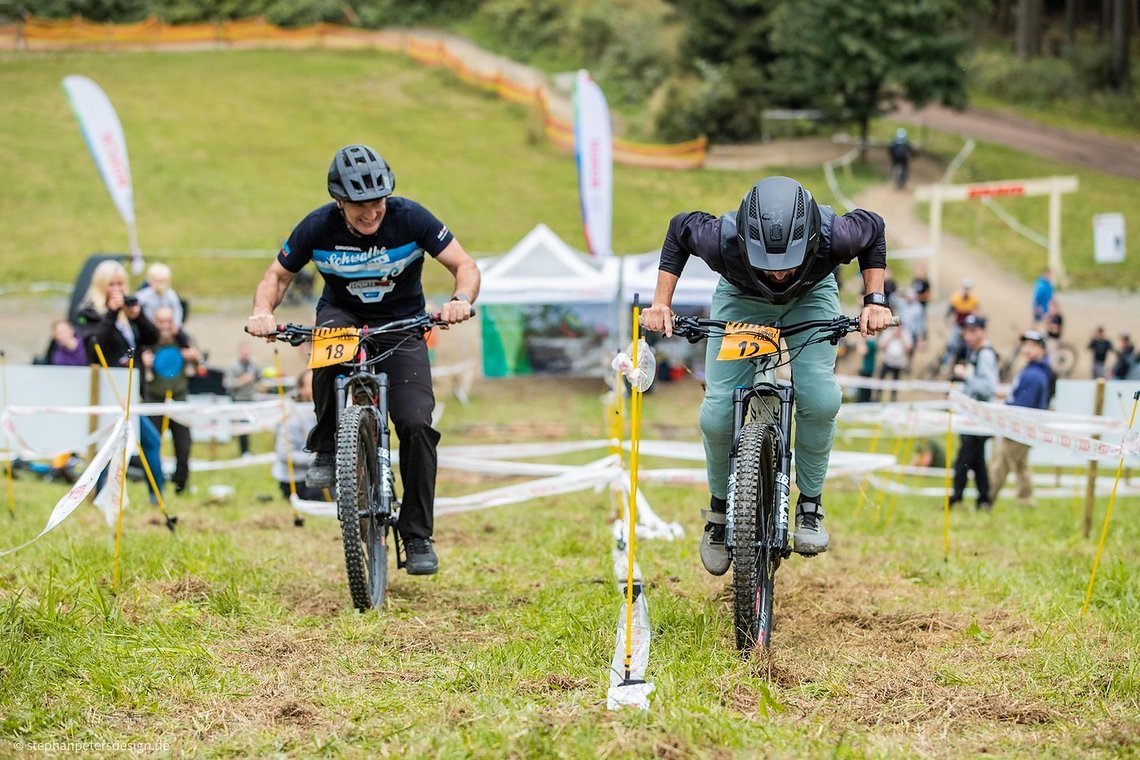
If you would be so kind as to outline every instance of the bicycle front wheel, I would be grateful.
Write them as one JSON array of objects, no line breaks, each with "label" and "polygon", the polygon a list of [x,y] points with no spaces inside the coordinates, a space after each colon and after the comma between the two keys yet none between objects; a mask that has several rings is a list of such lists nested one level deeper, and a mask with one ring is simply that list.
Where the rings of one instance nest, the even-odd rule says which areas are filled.
[{"label": "bicycle front wheel", "polygon": [[1054,371],[1058,377],[1067,378],[1071,377],[1075,371],[1078,360],[1076,348],[1072,344],[1064,343],[1058,343],[1051,358]]},{"label": "bicycle front wheel", "polygon": [[778,464],[776,426],[752,422],[743,427],[738,445],[733,496],[733,598],[734,620],[737,648],[746,654],[758,645],[765,649],[769,648],[773,621],[774,577],[783,555],[775,544],[777,515],[775,476]]},{"label": "bicycle front wheel", "polygon": [[375,409],[369,406],[352,406],[345,408],[338,425],[336,477],[337,483],[337,511],[341,527],[346,568],[351,599],[356,609],[362,612],[382,605],[385,599],[387,579],[387,518],[380,511],[382,485],[377,454],[379,420]]}]

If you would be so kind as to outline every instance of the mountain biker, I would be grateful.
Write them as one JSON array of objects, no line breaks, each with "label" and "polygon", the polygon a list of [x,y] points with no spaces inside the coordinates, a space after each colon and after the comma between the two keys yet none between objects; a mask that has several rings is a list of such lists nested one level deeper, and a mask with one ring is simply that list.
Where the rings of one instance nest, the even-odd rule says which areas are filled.
[{"label": "mountain biker", "polygon": [[[758,180],[744,195],[738,210],[717,217],[698,211],[680,213],[671,219],[662,247],[657,284],[652,305],[641,314],[645,328],[672,334],[672,297],[688,257],[699,257],[721,276],[710,306],[713,319],[769,324],[833,318],[840,314],[837,282],[831,273],[836,266],[859,258],[866,293],[859,321],[865,338],[887,327],[892,316],[882,292],[886,254],[883,219],[861,208],[839,217],[830,207],[818,205],[810,193],[795,179],[776,176]],[[796,552],[814,554],[827,550],[829,543],[821,497],[842,394],[835,379],[836,346],[826,343],[805,346],[809,333],[788,338],[796,403],[796,479],[799,492],[796,511],[794,542]],[[707,386],[700,417],[711,497],[701,544],[701,559],[710,574],[725,574],[731,562],[724,544],[729,456],[733,443],[732,390],[751,381],[754,367],[748,362],[716,362],[721,338],[709,338],[707,346]]]},{"label": "mountain biker", "polygon": [[[296,274],[313,260],[324,279],[324,290],[318,303],[315,324],[322,327],[379,325],[420,314],[425,308],[422,275],[425,252],[448,269],[455,281],[452,298],[440,308],[440,317],[449,324],[468,320],[481,283],[478,267],[449,229],[424,207],[409,199],[392,195],[396,179],[388,163],[369,146],[354,144],[338,150],[328,170],[327,189],[334,201],[312,211],[296,226],[257,287],[247,329],[253,335],[270,336],[277,330],[274,312]],[[398,527],[408,552],[406,566],[410,575],[426,575],[438,572],[438,560],[432,546],[433,510],[439,433],[430,426],[434,400],[426,343],[414,339],[375,368],[390,377],[390,415],[400,442],[399,459],[404,492]],[[334,366],[314,370],[313,391],[317,423],[308,436],[307,449],[316,453],[305,484],[316,489],[334,486],[336,405],[335,378],[343,369]],[[408,336],[393,336],[391,346]]]},{"label": "mountain biker", "polygon": [[896,185],[899,190],[904,189],[907,183],[909,172],[909,159],[916,152],[907,137],[907,131],[903,128],[897,128],[894,139],[888,145],[888,152],[891,163],[891,173],[896,179]]}]

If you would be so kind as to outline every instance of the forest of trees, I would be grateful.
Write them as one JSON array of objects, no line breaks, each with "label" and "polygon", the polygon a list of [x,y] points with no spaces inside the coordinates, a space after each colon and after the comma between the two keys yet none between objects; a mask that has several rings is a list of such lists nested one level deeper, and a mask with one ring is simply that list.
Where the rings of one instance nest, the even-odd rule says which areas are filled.
[{"label": "forest of trees", "polygon": [[705,134],[715,141],[752,140],[768,131],[763,115],[767,109],[814,108],[830,120],[855,124],[865,136],[869,121],[902,97],[920,105],[931,101],[963,106],[971,89],[1009,102],[1043,106],[1063,99],[1110,98],[1120,112],[1140,114],[1133,92],[1132,45],[1140,34],[1140,0],[722,0],[716,3],[697,0],[150,0],[0,0],[0,20],[16,20],[26,15],[61,18],[80,16],[97,21],[135,21],[154,16],[170,23],[226,20],[259,16],[286,26],[322,21],[368,27],[427,25],[467,34],[494,50],[551,70],[588,67],[632,124],[668,140]]}]

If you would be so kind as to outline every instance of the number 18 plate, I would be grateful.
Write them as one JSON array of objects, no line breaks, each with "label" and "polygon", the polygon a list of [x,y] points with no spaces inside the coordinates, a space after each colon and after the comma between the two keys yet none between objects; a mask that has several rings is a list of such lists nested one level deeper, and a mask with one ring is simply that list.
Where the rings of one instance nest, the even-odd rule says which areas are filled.
[{"label": "number 18 plate", "polygon": [[351,327],[331,327],[329,328],[315,328],[311,344],[312,350],[308,364],[309,368],[314,369],[343,363],[351,360],[356,352],[360,339],[360,329]]}]

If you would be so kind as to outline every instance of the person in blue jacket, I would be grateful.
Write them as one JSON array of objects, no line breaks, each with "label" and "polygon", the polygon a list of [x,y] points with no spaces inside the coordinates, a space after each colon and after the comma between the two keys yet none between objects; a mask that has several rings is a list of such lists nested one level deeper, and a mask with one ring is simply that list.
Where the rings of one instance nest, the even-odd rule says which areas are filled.
[{"label": "person in blue jacket", "polygon": [[[1016,378],[1007,401],[1007,405],[1036,409],[1047,409],[1050,401],[1053,373],[1048,361],[1045,336],[1037,331],[1027,331],[1021,337],[1021,354],[1026,363]],[[1016,497],[1019,505],[1033,507],[1031,470],[1028,459],[1031,446],[1008,438],[998,440],[992,467],[990,501],[994,502],[1010,471],[1014,472],[1017,482]]]}]

